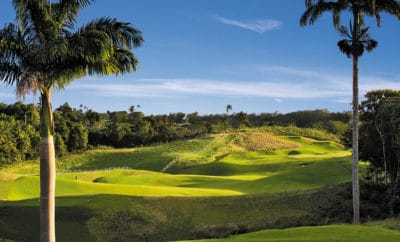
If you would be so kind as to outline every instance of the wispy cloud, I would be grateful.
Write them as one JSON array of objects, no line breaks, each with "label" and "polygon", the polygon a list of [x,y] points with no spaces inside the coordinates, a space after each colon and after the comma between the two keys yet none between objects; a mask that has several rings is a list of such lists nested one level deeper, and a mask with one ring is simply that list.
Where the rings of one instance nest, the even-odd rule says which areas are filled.
[{"label": "wispy cloud", "polygon": [[264,32],[273,30],[278,29],[282,26],[282,22],[277,20],[269,19],[256,20],[251,22],[245,22],[226,18],[219,16],[215,16],[215,19],[224,24],[230,25],[250,30],[259,33],[264,33]]},{"label": "wispy cloud", "polygon": [[[70,87],[80,91],[89,92],[93,95],[106,97],[135,98],[175,98],[200,96],[211,97],[258,97],[271,98],[278,103],[288,99],[320,99],[331,100],[338,103],[349,103],[351,99],[351,75],[340,73],[331,73],[313,70],[302,69],[282,66],[264,66],[252,71],[258,76],[251,81],[245,80],[235,80],[235,81],[216,79],[184,78],[165,78],[143,79],[137,80],[128,84],[122,83],[112,83],[106,84],[99,82],[101,84],[87,82],[85,83],[77,82]],[[369,77],[360,76],[360,97],[370,90],[382,88],[400,89],[400,80],[390,81],[379,77],[367,76]]]},{"label": "wispy cloud", "polygon": [[[288,80],[300,81],[304,86],[314,86],[316,91],[326,92],[331,89],[332,93],[337,93],[336,97],[338,97],[335,101],[339,103],[351,103],[352,83],[352,78],[351,73],[338,73],[295,68],[284,66],[258,66],[256,69],[267,75],[272,76],[284,82]],[[359,90],[361,99],[368,91],[379,89],[400,89],[400,81],[397,77],[390,80],[379,76],[368,76],[360,75],[359,80]]]},{"label": "wispy cloud", "polygon": [[115,97],[131,97],[154,98],[170,98],[182,96],[195,95],[235,97],[268,97],[275,98],[278,102],[283,98],[316,98],[342,96],[342,90],[324,89],[319,88],[318,85],[297,83],[281,82],[263,82],[255,81],[251,82],[241,81],[227,81],[200,79],[143,79],[133,84],[110,84],[106,85],[102,84],[76,84],[74,87],[80,90],[91,90],[92,93],[100,96]]}]

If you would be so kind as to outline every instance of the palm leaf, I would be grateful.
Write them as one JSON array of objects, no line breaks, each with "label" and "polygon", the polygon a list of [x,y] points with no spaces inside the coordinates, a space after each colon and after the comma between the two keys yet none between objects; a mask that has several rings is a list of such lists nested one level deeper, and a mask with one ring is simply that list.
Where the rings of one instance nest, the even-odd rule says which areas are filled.
[{"label": "palm leaf", "polygon": [[365,47],[368,52],[370,52],[377,47],[378,43],[378,42],[372,39],[370,39],[370,40],[366,42],[366,46]]},{"label": "palm leaf", "polygon": [[344,39],[339,41],[338,42],[337,44],[341,52],[345,54],[346,56],[347,54],[347,57],[351,58],[353,53],[353,51],[351,41],[347,40],[348,39]]},{"label": "palm leaf", "polygon": [[57,22],[57,23],[61,24],[65,28],[73,29],[77,19],[79,11],[83,8],[88,6],[94,0],[62,0],[58,3],[53,3],[51,6],[53,13]]}]

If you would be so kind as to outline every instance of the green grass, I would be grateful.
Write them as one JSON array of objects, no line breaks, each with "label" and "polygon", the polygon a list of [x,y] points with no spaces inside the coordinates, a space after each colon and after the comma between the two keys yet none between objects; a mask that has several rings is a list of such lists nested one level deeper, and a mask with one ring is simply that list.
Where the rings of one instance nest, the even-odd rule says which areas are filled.
[{"label": "green grass", "polygon": [[195,241],[213,242],[234,241],[309,241],[340,241],[365,242],[369,241],[374,242],[378,241],[393,242],[399,241],[400,236],[400,232],[374,227],[350,225],[332,225],[328,226],[302,227],[283,229],[273,229],[240,235],[234,236],[230,238],[222,239],[200,240]]},{"label": "green grass", "polygon": [[[196,229],[205,224],[222,225],[229,223],[238,224],[246,224],[252,231],[267,228],[276,228],[315,223],[313,209],[326,201],[326,197],[336,194],[328,189],[320,194],[320,188],[344,183],[351,180],[350,152],[345,150],[338,143],[295,136],[290,132],[280,136],[264,133],[259,129],[224,133],[186,141],[182,141],[141,148],[90,151],[79,154],[74,154],[57,160],[56,213],[58,241],[95,241],[89,234],[85,224],[88,219],[98,216],[104,211],[116,209],[140,209],[163,214],[169,223],[160,226],[160,234],[171,240],[194,237]],[[20,241],[35,241],[37,233],[39,185],[39,174],[38,162],[28,162],[0,169],[0,235]],[[111,167],[125,167],[129,169],[107,169]],[[20,229],[26,230],[26,236],[19,233]],[[69,236],[68,231],[76,232]]]},{"label": "green grass", "polygon": [[368,222],[366,225],[370,226],[383,228],[393,230],[399,231],[400,233],[400,218],[390,218],[385,220],[379,221]]},{"label": "green grass", "polygon": [[[313,223],[312,216],[312,210],[316,205],[321,204],[327,195],[334,194],[334,190],[328,189],[322,193],[318,191],[283,193],[244,195],[245,196],[212,197],[137,197],[117,195],[103,195],[56,197],[56,227],[60,232],[56,240],[61,242],[66,241],[85,242],[96,241],[88,238],[88,231],[85,224],[88,219],[99,215],[106,211],[138,209],[142,211],[151,211],[157,214],[161,214],[167,218],[167,222],[159,227],[159,235],[168,240],[174,240],[186,238],[194,238],[195,230],[205,224],[223,225],[228,224],[245,224],[253,231],[268,227],[277,227],[294,226],[300,223]],[[18,241],[37,241],[38,237],[39,205],[38,199],[0,202],[0,225],[4,222],[8,227],[0,227],[0,234],[7,238],[12,238]],[[73,232],[67,237],[61,237],[61,234],[65,234],[75,225]],[[25,233],[20,233],[21,229]]]},{"label": "green grass", "polygon": [[[222,196],[313,189],[350,181],[351,175],[349,152],[343,149],[337,143],[326,141],[317,141],[312,139],[299,137],[275,137],[268,135],[268,139],[276,141],[277,147],[288,146],[293,148],[282,150],[252,151],[224,154],[226,146],[231,146],[233,141],[232,136],[238,137],[238,133],[217,135],[185,142],[181,141],[157,146],[135,149],[92,151],[77,155],[72,155],[58,161],[58,170],[71,169],[101,169],[96,171],[86,172],[58,173],[56,196],[74,196],[104,194],[113,194],[135,196]],[[26,173],[26,168],[22,168],[22,173],[18,176],[18,170],[6,170],[9,178],[0,184],[0,200],[18,200],[35,198],[39,197],[39,176]],[[158,172],[179,154],[182,160],[189,160],[195,157],[204,157],[197,165],[172,167],[168,173]],[[258,136],[266,137],[258,132],[239,133],[241,138],[251,137],[253,140]],[[112,166],[119,167],[124,166],[135,170],[100,170]],[[209,157],[215,157],[211,162]]]}]

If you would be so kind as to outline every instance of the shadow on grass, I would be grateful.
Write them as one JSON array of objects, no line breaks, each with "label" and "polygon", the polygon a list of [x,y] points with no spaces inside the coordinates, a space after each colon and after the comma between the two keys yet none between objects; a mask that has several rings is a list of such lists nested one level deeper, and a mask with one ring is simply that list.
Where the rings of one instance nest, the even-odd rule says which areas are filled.
[{"label": "shadow on grass", "polygon": [[[326,213],[320,212],[332,207],[338,210],[337,204],[331,202],[338,200],[337,195],[342,186],[314,190],[293,192],[272,193],[238,196],[216,197],[135,197],[115,195],[104,195],[69,197],[57,197],[56,202],[56,213],[57,241],[83,241],[87,242],[96,241],[91,236],[86,225],[88,220],[100,217],[109,211],[123,210],[130,211],[151,211],[148,216],[156,216],[164,221],[156,226],[157,238],[162,238],[166,241],[171,240],[194,239],[200,233],[202,228],[212,228],[229,224],[244,227],[249,231],[271,228],[285,228],[297,226],[326,224],[329,220]],[[20,241],[38,241],[38,227],[39,215],[38,200],[34,199],[14,202],[0,202],[0,236]],[[149,235],[149,241],[156,238]],[[348,211],[346,206],[342,211]]]}]

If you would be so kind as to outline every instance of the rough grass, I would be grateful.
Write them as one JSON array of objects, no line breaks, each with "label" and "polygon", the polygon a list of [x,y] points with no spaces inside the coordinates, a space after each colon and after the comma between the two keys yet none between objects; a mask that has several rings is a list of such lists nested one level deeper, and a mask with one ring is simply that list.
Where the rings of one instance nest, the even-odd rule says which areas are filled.
[{"label": "rough grass", "polygon": [[332,141],[339,142],[339,138],[334,135],[323,130],[316,129],[312,128],[301,128],[291,125],[287,126],[266,126],[259,128],[261,130],[271,132],[277,135],[290,136],[299,136],[306,137],[318,140],[326,141],[327,140]]},{"label": "rough grass", "polygon": [[393,242],[399,241],[400,236],[400,232],[374,227],[350,225],[331,225],[329,226],[303,227],[284,229],[273,229],[240,235],[234,236],[230,238],[223,239],[201,240],[195,240],[197,241],[212,242],[235,241],[309,241],[341,241],[364,242],[369,241],[374,242],[378,241]]}]

